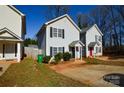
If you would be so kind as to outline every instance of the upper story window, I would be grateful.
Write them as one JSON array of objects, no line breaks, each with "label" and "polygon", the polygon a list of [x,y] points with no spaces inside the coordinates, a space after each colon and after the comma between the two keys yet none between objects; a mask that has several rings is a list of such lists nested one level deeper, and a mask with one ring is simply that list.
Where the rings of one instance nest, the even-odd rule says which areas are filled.
[{"label": "upper story window", "polygon": [[57,29],[55,28],[53,28],[53,37],[57,37]]},{"label": "upper story window", "polygon": [[102,37],[97,35],[95,35],[95,41],[98,42],[102,42]]},{"label": "upper story window", "polygon": [[58,37],[62,37],[63,33],[62,35],[63,32],[61,31],[64,29],[58,29]]},{"label": "upper story window", "polygon": [[64,29],[59,29],[51,27],[50,28],[50,37],[59,37],[64,38]]}]

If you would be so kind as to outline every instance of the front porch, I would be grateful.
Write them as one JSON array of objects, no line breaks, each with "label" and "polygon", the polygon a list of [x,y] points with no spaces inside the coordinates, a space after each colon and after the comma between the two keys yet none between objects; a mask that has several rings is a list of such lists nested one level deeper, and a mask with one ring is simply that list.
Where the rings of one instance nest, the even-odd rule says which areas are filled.
[{"label": "front porch", "polygon": [[84,49],[84,45],[81,41],[77,40],[79,41],[73,41],[69,46],[69,51],[71,54],[73,59],[74,58],[76,59],[74,60],[81,59],[82,60],[83,53],[82,53]]},{"label": "front porch", "polygon": [[19,48],[20,44],[21,43],[16,42],[12,42],[8,41],[10,42],[4,41],[5,42],[1,41],[0,46],[0,61],[4,62],[9,61],[15,61],[19,62],[20,60],[20,46]]},{"label": "front porch", "polygon": [[15,61],[19,62],[21,58],[21,46],[22,48],[21,44],[23,40],[18,36],[14,33],[8,29],[6,28],[2,28],[4,29],[0,29],[0,61],[4,61],[3,62],[14,60],[13,61],[17,60]]}]

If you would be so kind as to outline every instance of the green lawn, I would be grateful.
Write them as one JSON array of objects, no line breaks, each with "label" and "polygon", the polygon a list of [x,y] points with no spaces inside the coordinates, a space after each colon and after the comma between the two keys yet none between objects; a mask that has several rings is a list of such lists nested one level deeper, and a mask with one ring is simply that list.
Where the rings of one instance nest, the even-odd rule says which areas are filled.
[{"label": "green lawn", "polygon": [[60,86],[64,87],[65,86],[87,86],[77,81],[71,79],[55,72],[48,67],[47,65],[43,64],[39,64],[35,61],[34,61],[30,58],[26,58],[20,63],[12,64],[8,69],[0,78],[0,86],[14,86],[21,87],[25,86],[29,87],[34,86],[34,87],[38,86],[45,87],[52,87],[56,86],[56,87]]}]

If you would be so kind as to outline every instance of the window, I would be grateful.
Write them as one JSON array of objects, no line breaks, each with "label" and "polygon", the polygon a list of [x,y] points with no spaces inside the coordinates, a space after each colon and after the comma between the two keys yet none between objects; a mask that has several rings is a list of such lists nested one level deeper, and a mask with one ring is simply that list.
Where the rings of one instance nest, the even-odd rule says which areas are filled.
[{"label": "window", "polygon": [[97,35],[95,35],[95,41],[98,42],[98,41],[102,42],[102,37]]},{"label": "window", "polygon": [[99,47],[99,53],[101,53],[101,47]]},{"label": "window", "polygon": [[57,37],[57,29],[55,28],[53,28],[53,36],[56,37]]},{"label": "window", "polygon": [[102,42],[102,38],[103,37],[99,36],[99,41]]},{"label": "window", "polygon": [[59,47],[58,49],[58,53],[59,52],[63,53],[63,47]]},{"label": "window", "polygon": [[98,42],[98,35],[95,35],[95,41]]},{"label": "window", "polygon": [[96,53],[98,53],[98,47],[96,47]]},{"label": "window", "polygon": [[61,53],[65,52],[64,51],[64,47],[50,47],[50,55],[53,56],[60,52]]},{"label": "window", "polygon": [[51,27],[50,28],[50,37],[59,37],[64,38],[64,29],[59,29]]},{"label": "window", "polygon": [[57,47],[53,47],[53,55],[56,55],[57,53]]},{"label": "window", "polygon": [[58,37],[62,37],[62,29],[58,29]]}]

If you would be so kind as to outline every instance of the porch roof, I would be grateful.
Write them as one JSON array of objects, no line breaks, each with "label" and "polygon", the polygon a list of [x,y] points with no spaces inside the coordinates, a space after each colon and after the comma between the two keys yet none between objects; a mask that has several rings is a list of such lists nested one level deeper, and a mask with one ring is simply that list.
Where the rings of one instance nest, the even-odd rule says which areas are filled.
[{"label": "porch roof", "polygon": [[[2,28],[4,29],[0,29],[0,41],[8,41],[21,42],[23,41],[20,37],[8,29],[6,28]],[[6,33],[10,35],[11,36],[6,36],[2,34]]]},{"label": "porch roof", "polygon": [[82,45],[82,46],[86,46],[79,40],[75,41],[74,41],[68,45],[71,47],[73,47],[78,43]]},{"label": "porch roof", "polygon": [[90,42],[88,46],[89,47],[94,47],[95,45],[99,45],[99,43],[97,42]]}]

